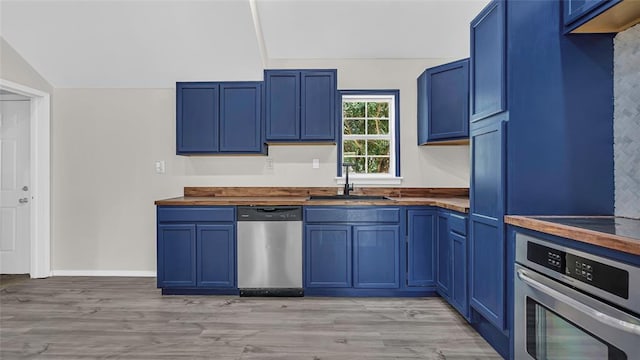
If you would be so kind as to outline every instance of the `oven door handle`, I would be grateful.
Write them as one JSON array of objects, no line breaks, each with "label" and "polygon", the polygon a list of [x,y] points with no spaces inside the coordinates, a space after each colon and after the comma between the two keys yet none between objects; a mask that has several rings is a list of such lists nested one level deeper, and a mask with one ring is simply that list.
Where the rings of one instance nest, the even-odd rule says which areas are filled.
[{"label": "oven door handle", "polygon": [[517,271],[518,278],[530,286],[552,297],[557,299],[594,319],[608,326],[618,329],[622,331],[640,336],[640,326],[623,320],[621,320],[596,310],[589,306],[577,301],[562,293],[543,284],[529,277],[525,270],[519,269]]}]

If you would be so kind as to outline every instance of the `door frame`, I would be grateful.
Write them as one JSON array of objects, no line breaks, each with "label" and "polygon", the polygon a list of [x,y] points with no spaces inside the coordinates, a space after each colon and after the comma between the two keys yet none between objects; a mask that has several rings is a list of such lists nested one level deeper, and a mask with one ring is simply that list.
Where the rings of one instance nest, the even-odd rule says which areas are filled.
[{"label": "door frame", "polygon": [[50,115],[50,97],[49,93],[6,80],[0,78],[0,89],[22,95],[30,98],[30,194],[31,198],[30,221],[30,278],[42,278],[51,276],[51,245],[51,213],[50,206],[51,202],[50,175]]}]

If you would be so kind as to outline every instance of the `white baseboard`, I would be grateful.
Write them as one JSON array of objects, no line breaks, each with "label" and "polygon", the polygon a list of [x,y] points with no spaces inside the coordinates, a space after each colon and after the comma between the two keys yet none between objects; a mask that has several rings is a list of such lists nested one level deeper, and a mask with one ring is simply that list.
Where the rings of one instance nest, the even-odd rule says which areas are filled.
[{"label": "white baseboard", "polygon": [[156,277],[156,271],[131,271],[109,270],[52,270],[52,276],[94,276],[129,277]]}]

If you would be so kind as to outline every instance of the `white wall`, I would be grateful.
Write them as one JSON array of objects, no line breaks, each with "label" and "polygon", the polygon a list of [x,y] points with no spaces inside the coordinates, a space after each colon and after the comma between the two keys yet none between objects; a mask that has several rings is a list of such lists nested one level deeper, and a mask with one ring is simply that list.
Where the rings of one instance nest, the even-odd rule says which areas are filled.
[{"label": "white wall", "polygon": [[636,218],[640,218],[640,59],[640,24],[616,35],[614,42],[614,138],[615,215]]},{"label": "white wall", "polygon": [[[57,89],[54,101],[53,164],[53,254],[52,265],[54,270],[116,270],[155,271],[155,213],[154,200],[181,195],[183,186],[335,186],[336,146],[271,146],[268,157],[274,160],[274,169],[266,169],[266,156],[184,157],[175,155],[175,89]],[[426,67],[443,63],[448,60],[416,60],[404,61],[390,60],[298,61],[272,61],[269,68],[338,68],[339,89],[400,89],[401,115],[401,155],[403,187],[467,187],[469,182],[469,146],[417,147],[416,142],[416,78]],[[154,173],[154,160],[165,160],[167,173],[161,176]],[[311,169],[312,158],[320,158],[320,169]]]}]

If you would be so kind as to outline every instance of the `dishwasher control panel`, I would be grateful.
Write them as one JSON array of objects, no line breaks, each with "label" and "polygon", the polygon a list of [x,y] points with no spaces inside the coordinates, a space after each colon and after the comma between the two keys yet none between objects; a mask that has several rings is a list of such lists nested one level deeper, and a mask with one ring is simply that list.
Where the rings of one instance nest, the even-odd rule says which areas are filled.
[{"label": "dishwasher control panel", "polygon": [[237,211],[238,217],[238,221],[302,221],[302,206],[238,206]]}]

